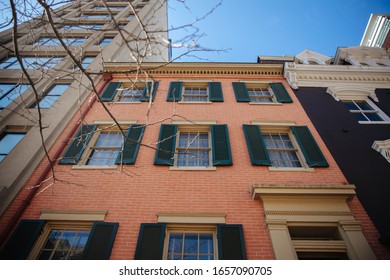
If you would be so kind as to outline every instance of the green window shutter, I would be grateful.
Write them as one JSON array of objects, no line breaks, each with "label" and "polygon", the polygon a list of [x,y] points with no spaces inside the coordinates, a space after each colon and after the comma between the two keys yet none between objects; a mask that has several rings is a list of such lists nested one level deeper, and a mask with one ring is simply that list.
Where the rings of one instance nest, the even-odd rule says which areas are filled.
[{"label": "green window shutter", "polygon": [[165,235],[166,225],[161,223],[145,223],[141,224],[134,260],[162,260],[163,256],[163,252]]},{"label": "green window shutter", "polygon": [[62,158],[60,159],[59,164],[77,164],[77,163],[81,157],[84,150],[86,146],[90,140],[93,134],[97,127],[97,125],[82,125],[81,127],[75,136],[70,145],[69,145]]},{"label": "green window shutter", "polygon": [[245,125],[244,123],[243,128],[244,132],[251,161],[252,165],[266,165],[270,166],[271,164],[270,158],[265,146],[262,135],[260,129],[257,125]]},{"label": "green window shutter", "polygon": [[105,102],[109,102],[113,100],[118,88],[120,87],[122,83],[120,82],[112,82],[108,84],[108,85],[100,97],[101,101]]},{"label": "green window shutter", "polygon": [[278,102],[283,103],[292,103],[293,101],[287,91],[283,84],[284,83],[270,83],[270,86]]},{"label": "green window shutter", "polygon": [[238,224],[239,225],[233,225],[219,224],[217,226],[218,248],[218,252],[219,260],[246,260],[246,252],[242,225]]},{"label": "green window shutter", "polygon": [[171,82],[169,88],[167,101],[179,101],[181,100],[183,83],[181,82]]},{"label": "green window shutter", "polygon": [[327,167],[329,166],[325,158],[315,140],[308,128],[309,127],[303,126],[292,126],[292,130],[299,145],[303,153],[307,163],[311,167]]},{"label": "green window shutter", "polygon": [[161,125],[160,133],[156,152],[154,164],[157,165],[168,165],[172,166],[174,163],[174,157],[176,141],[177,127],[176,125],[166,124],[162,124],[164,125]]},{"label": "green window shutter", "polygon": [[236,99],[237,102],[250,102],[249,94],[248,93],[245,83],[241,82],[234,82],[232,83]]},{"label": "green window shutter", "polygon": [[183,87],[183,82],[171,82],[169,85],[168,96],[167,101],[180,101],[181,99],[181,94]]},{"label": "green window shutter", "polygon": [[44,225],[46,221],[44,220],[21,220],[14,232],[2,250],[0,254],[0,259],[5,260],[22,260],[26,259],[32,248],[36,240],[40,235],[42,231]]},{"label": "green window shutter", "polygon": [[[159,83],[160,82],[147,82],[143,90],[142,96],[143,94],[143,101],[149,102],[150,98],[150,93],[152,93],[152,101],[153,103],[156,93]],[[153,91],[152,89],[153,86]]]},{"label": "green window shutter", "polygon": [[91,232],[87,241],[85,248],[83,252],[82,259],[87,260],[109,260],[116,235],[118,229],[119,223],[95,222],[92,227]]},{"label": "green window shutter", "polygon": [[223,102],[223,98],[222,87],[220,82],[210,82],[208,83],[209,95],[209,100],[215,102]]},{"label": "green window shutter", "polygon": [[232,165],[232,157],[231,152],[227,125],[212,125],[211,127],[212,151],[213,161],[213,165]]},{"label": "green window shutter", "polygon": [[123,152],[119,154],[116,160],[116,164],[134,164],[136,159],[145,128],[145,125],[141,124],[136,124],[130,126],[125,135],[126,135],[127,139],[125,139],[125,142],[123,148]]}]

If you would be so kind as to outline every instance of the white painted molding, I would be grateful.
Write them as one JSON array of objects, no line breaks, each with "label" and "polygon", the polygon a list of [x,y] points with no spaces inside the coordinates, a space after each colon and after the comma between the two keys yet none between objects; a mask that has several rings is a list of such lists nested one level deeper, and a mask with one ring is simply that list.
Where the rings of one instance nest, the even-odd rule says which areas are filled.
[{"label": "white painted molding", "polygon": [[372,148],[378,152],[390,163],[390,139],[386,139],[388,140],[378,141],[374,141]]},{"label": "white painted molding", "polygon": [[345,100],[366,100],[368,96],[372,98],[374,101],[379,102],[378,98],[375,93],[375,88],[366,88],[350,86],[331,86],[327,88],[327,93],[331,95],[336,101]]}]

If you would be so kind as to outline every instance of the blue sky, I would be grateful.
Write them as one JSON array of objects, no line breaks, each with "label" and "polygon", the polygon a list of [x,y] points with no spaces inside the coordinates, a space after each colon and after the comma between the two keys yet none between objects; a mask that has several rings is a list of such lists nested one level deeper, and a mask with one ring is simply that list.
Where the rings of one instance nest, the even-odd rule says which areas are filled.
[{"label": "blue sky", "polygon": [[[205,34],[197,43],[204,48],[217,50],[228,49],[224,52],[216,52],[210,51],[192,53],[196,56],[187,57],[179,61],[197,61],[201,58],[206,60],[220,62],[256,62],[258,55],[295,55],[306,49],[312,50],[330,56],[334,56],[337,48],[341,46],[359,46],[371,13],[390,14],[390,0],[247,0],[185,0],[187,8],[182,4],[183,0],[168,0],[169,27],[191,23],[205,14],[222,1],[221,5],[203,20],[194,25],[199,28],[199,34]],[[188,34],[182,30],[169,33],[174,43]],[[178,56],[180,49],[173,48],[173,57]],[[193,29],[187,27],[186,32],[191,32]]]}]

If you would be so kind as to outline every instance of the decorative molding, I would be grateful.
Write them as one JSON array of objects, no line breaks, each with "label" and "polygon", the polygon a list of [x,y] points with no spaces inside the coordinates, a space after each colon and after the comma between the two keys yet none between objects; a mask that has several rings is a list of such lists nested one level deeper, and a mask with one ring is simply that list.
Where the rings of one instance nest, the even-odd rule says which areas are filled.
[{"label": "decorative molding", "polygon": [[193,223],[212,224],[222,224],[226,223],[226,214],[222,213],[158,213],[157,215],[159,224],[160,223],[185,223],[189,224]]},{"label": "decorative molding", "polygon": [[104,221],[105,217],[108,212],[107,210],[86,211],[84,210],[51,210],[45,209],[41,211],[40,219],[48,220],[69,221]]},{"label": "decorative molding", "polygon": [[358,66],[336,65],[309,65],[293,63],[285,63],[285,69],[284,76],[289,84],[293,89],[297,89],[300,87],[342,87],[363,88],[390,88],[390,67],[386,66]]},{"label": "decorative molding", "polygon": [[360,87],[356,87],[353,85],[344,85],[342,86],[332,86],[328,87],[327,92],[328,93],[337,101],[344,100],[366,100],[368,96],[372,98],[374,101],[379,102],[378,98],[375,93],[375,87],[365,88]]},{"label": "decorative molding", "polygon": [[283,76],[283,64],[274,64],[232,63],[165,63],[167,64],[159,63],[143,63],[141,69],[137,68],[137,65],[133,65],[128,63],[110,62],[104,64],[106,73],[114,73],[118,75],[135,74],[140,71],[143,73],[147,73],[150,75],[179,75],[182,77],[186,75],[194,75],[198,76],[205,75],[209,77],[210,75],[225,76]]},{"label": "decorative molding", "polygon": [[266,216],[267,215],[271,215],[290,216],[352,216],[354,215],[350,212],[340,212],[320,211],[265,211]]},{"label": "decorative molding", "polygon": [[313,185],[307,184],[303,185],[285,184],[254,184],[251,189],[252,195],[254,199],[259,199],[263,196],[294,196],[292,195],[301,196],[326,196],[328,195],[345,197],[348,199],[352,199],[355,195],[355,185]]},{"label": "decorative molding", "polygon": [[390,139],[386,139],[388,140],[378,141],[374,141],[372,148],[378,152],[390,163]]}]

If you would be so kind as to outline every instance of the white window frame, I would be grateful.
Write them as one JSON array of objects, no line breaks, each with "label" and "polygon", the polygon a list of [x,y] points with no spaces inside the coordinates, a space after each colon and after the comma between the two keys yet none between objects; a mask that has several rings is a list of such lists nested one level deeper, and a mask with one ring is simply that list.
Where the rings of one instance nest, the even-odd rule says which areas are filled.
[{"label": "white window frame", "polygon": [[[130,100],[122,101],[122,93],[127,90],[131,90],[138,89],[140,93],[139,97],[142,99],[143,95],[142,97],[143,90],[146,84],[145,82],[137,81],[138,82],[129,81],[131,82],[127,81],[126,82],[122,82],[121,86],[116,90],[116,93],[114,98],[114,102],[121,103],[141,103],[141,100],[134,99],[135,100]],[[137,96],[139,95],[134,95]]]},{"label": "white window frame", "polygon": [[[343,99],[342,102],[356,102],[363,101],[367,103],[373,110],[382,120],[383,121],[368,121],[370,120],[364,121],[358,121],[359,124],[390,124],[390,118],[377,106],[368,98],[364,98],[366,99],[353,99],[347,100],[349,99]],[[367,110],[349,110],[351,114],[358,113],[363,113]]]},{"label": "white window frame", "polygon": [[[174,162],[174,166],[169,169],[186,170],[215,170],[215,168],[212,164],[212,152],[211,133],[210,126],[208,125],[201,125],[203,126],[195,125],[179,125],[176,137],[175,149]],[[209,165],[207,166],[178,166],[178,154],[179,154],[178,150],[184,148],[179,147],[180,133],[207,133],[208,135],[208,144]]]},{"label": "white window frame", "polygon": [[[168,251],[169,247],[170,235],[173,233],[195,233],[199,234],[204,233],[212,234],[213,240],[213,260],[218,260],[218,250],[216,226],[215,225],[207,224],[167,224],[165,238],[164,243],[163,258],[164,260],[168,260]],[[184,251],[184,247],[183,245],[183,249]]]},{"label": "white window frame", "polygon": [[274,123],[263,123],[251,122],[255,125],[259,125],[261,132],[262,136],[269,133],[271,134],[275,134],[279,133],[284,134],[288,134],[288,135],[293,146],[295,151],[295,153],[299,160],[301,165],[300,167],[284,167],[270,166],[267,168],[271,171],[305,171],[314,172],[314,168],[309,167],[306,162],[306,160],[294,135],[292,132],[291,127],[296,124],[282,123],[278,124]]},{"label": "white window frame", "polygon": [[[194,104],[199,103],[203,104],[208,103],[212,103],[209,98],[210,96],[208,83],[211,81],[183,81],[182,94],[181,101],[178,102],[181,103],[192,103]],[[186,87],[187,89],[194,88],[206,88],[207,92],[206,96],[206,100],[193,101],[189,100],[187,101],[185,100],[185,96],[193,96],[191,95],[186,95],[185,90],[186,92]]]}]

